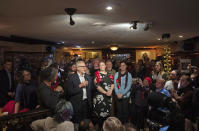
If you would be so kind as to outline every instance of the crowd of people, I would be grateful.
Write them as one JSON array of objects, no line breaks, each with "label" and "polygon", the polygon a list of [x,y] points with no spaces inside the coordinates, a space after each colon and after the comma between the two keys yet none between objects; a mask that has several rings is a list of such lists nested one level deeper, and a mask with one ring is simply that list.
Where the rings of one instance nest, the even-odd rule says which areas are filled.
[{"label": "crowd of people", "polygon": [[[109,59],[105,61],[97,58],[86,61],[79,59],[72,60],[63,67],[55,62],[49,65],[48,61],[43,61],[40,69],[36,72],[31,72],[31,70],[23,69],[20,76],[17,80],[17,88],[15,88],[14,76],[12,72],[12,61],[6,59],[3,65],[3,68],[0,72],[0,107],[2,107],[1,111],[9,114],[28,111],[40,108],[46,108],[51,109],[54,113],[54,115],[45,119],[36,120],[31,125],[32,129],[36,131],[41,129],[46,130],[67,130],[84,131],[105,130],[103,131],[143,130],[147,127],[153,131],[153,127],[148,126],[146,121],[155,121],[154,115],[149,114],[152,108],[148,100],[151,94],[155,92],[163,94],[166,98],[170,98],[172,102],[176,104],[176,108],[178,108],[184,119],[184,130],[191,130],[194,122],[195,124],[199,110],[198,102],[199,104],[199,70],[196,66],[188,65],[186,74],[177,69],[172,70],[169,74],[164,72],[162,61],[151,60],[147,57],[142,60],[140,59],[137,63],[133,63],[131,59],[123,60],[117,59],[115,60]],[[155,115],[162,117],[168,116],[168,112],[172,112],[167,104],[162,106],[157,105],[157,110]],[[168,124],[168,121],[156,120],[156,122],[161,121],[160,125],[167,125],[168,130],[172,126]],[[152,119],[148,117],[152,115]]]}]

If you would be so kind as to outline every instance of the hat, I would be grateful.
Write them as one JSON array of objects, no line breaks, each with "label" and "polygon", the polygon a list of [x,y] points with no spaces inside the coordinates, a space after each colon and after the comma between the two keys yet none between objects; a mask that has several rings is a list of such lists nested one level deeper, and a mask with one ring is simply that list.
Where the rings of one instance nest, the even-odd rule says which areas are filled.
[{"label": "hat", "polygon": [[145,79],[143,80],[147,80],[147,81],[149,85],[149,87],[152,83],[152,81],[150,77],[145,77]]}]

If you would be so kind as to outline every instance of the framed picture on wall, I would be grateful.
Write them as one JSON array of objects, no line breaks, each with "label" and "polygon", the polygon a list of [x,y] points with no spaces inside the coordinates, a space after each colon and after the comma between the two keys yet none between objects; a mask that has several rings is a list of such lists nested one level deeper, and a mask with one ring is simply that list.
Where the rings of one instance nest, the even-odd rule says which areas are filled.
[{"label": "framed picture on wall", "polygon": [[180,66],[181,72],[188,72],[187,68],[188,64],[191,64],[191,59],[180,59]]}]

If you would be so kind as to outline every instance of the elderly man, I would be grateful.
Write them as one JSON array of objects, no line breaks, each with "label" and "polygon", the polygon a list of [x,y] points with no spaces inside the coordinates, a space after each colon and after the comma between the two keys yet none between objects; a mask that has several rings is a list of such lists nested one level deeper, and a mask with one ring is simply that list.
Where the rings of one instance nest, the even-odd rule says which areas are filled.
[{"label": "elderly man", "polygon": [[86,66],[84,61],[78,61],[76,62],[77,72],[71,75],[68,79],[66,87],[67,92],[69,100],[72,103],[74,111],[73,121],[74,123],[78,123],[82,120],[85,119],[90,118],[91,110],[91,91],[93,87],[93,82],[90,76],[86,74]]},{"label": "elderly man", "polygon": [[172,72],[171,70],[170,76],[170,80],[166,82],[166,83],[164,87],[164,88],[170,92],[172,88],[173,89],[177,89],[178,84],[178,80],[179,74],[177,70],[173,70]]},{"label": "elderly man", "polygon": [[156,82],[156,92],[159,92],[169,97],[171,96],[169,92],[165,89],[164,88],[165,84],[165,80],[163,79],[157,79]]}]

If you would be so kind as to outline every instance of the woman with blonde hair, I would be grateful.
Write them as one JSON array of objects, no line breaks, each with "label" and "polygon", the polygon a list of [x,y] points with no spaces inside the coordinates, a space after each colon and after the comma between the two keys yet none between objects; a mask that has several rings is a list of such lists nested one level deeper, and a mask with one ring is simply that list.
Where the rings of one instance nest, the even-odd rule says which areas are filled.
[{"label": "woman with blonde hair", "polygon": [[162,63],[159,61],[157,61],[155,65],[154,71],[152,71],[152,77],[151,77],[153,81],[153,83],[155,83],[157,79],[165,79],[166,81],[166,77],[167,77],[164,71]]},{"label": "woman with blonde hair", "polygon": [[118,118],[114,117],[110,117],[105,121],[104,122],[103,127],[103,131],[125,131],[125,129],[121,122]]}]

